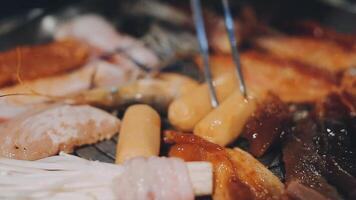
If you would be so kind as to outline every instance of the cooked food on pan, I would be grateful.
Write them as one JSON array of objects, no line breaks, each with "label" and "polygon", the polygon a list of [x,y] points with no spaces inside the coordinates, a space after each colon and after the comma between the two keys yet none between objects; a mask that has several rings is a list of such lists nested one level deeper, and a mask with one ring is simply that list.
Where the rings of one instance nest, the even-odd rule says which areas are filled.
[{"label": "cooked food on pan", "polygon": [[41,24],[47,24],[53,39],[30,45],[25,43],[0,52],[0,199],[43,199],[164,200],[168,199],[187,200],[198,199],[229,200],[313,200],[356,199],[356,34],[339,32],[316,21],[295,19],[286,25],[262,13],[259,7],[241,5],[225,0],[215,2],[192,0],[191,2],[144,0],[121,3],[101,11],[99,7],[75,10],[79,4],[44,18]]},{"label": "cooked food on pan", "polygon": [[117,54],[120,59],[119,63],[125,61],[121,61],[121,59],[127,60],[126,62],[132,61],[132,64],[138,63],[147,66],[153,67],[158,64],[158,59],[156,55],[150,50],[145,47],[143,43],[129,36],[118,33],[106,20],[99,16],[95,15],[85,15],[74,19],[59,26],[56,31],[55,38],[59,40],[70,38],[76,39],[88,45],[92,48],[93,52],[99,54],[103,54],[112,53],[113,55]]},{"label": "cooked food on pan", "polygon": [[325,40],[320,41],[310,37],[292,36],[286,37],[263,37],[256,39],[257,45],[269,52],[279,57],[292,60],[297,61],[308,66],[309,65],[317,69],[321,69],[322,71],[331,73],[335,76],[339,72],[344,70],[356,64],[356,50],[346,47],[338,42]]},{"label": "cooked food on pan", "polygon": [[89,54],[89,49],[84,45],[74,40],[62,40],[64,41],[53,42],[53,43],[34,46],[20,46],[5,52],[0,53],[0,87],[11,85],[19,82],[20,81],[18,77],[21,77],[21,80],[31,80],[43,77],[57,75],[80,67],[87,62]]},{"label": "cooked food on pan", "polygon": [[122,129],[121,127],[119,138],[118,145],[117,143],[116,163],[122,163],[127,160],[133,157],[142,156],[146,157],[155,156],[159,156],[160,142],[160,132],[161,122],[159,114],[153,109],[146,105],[135,105],[128,108],[123,118]]},{"label": "cooked food on pan", "polygon": [[36,108],[8,121],[0,124],[1,133],[0,138],[1,147],[0,153],[1,157],[29,160],[35,160],[58,154],[61,151],[68,152],[72,152],[74,147],[86,144],[91,144],[111,137],[118,132],[120,125],[120,120],[110,114],[96,108],[85,105],[76,106],[64,105],[54,105],[52,106],[45,106],[41,108]]},{"label": "cooked food on pan", "polygon": [[100,88],[109,86],[126,84],[131,78],[131,73],[124,70],[118,66],[104,61],[95,61],[84,66],[67,74],[63,74],[35,79],[30,81],[25,81],[18,84],[0,89],[0,94],[4,95],[0,100],[0,118],[4,121],[22,113],[33,106],[50,101],[58,101],[60,98],[89,90],[92,88],[100,87]]},{"label": "cooked food on pan", "polygon": [[171,148],[169,154],[171,156],[179,157],[187,161],[209,161],[213,164],[215,179],[215,186],[213,199],[280,199],[284,191],[284,185],[277,177],[258,161],[246,152],[238,148],[232,149],[224,148],[218,145],[211,143],[191,134],[185,134],[169,131],[165,135],[165,142],[175,144]]}]

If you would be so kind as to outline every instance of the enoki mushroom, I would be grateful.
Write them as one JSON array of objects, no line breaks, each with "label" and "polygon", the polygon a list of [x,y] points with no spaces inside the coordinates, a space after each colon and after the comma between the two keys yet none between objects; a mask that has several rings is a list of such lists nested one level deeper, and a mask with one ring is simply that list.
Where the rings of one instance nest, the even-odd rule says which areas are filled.
[{"label": "enoki mushroom", "polygon": [[116,165],[94,161],[90,161],[71,155],[62,153],[58,156],[55,156],[35,161],[25,161],[0,158],[0,199],[45,199],[103,199],[107,200],[114,199],[156,199],[194,199],[194,195],[198,196],[211,194],[212,190],[212,169],[210,163],[206,162],[193,162],[185,163],[181,160],[176,158],[168,158],[152,157],[148,159],[139,157],[131,160],[122,165]]}]

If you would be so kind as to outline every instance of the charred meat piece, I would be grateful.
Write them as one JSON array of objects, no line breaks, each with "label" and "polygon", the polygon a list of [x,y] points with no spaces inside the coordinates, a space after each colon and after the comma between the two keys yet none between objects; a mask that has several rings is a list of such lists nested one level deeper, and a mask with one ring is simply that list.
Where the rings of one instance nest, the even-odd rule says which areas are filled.
[{"label": "charred meat piece", "polygon": [[299,121],[293,132],[287,139],[284,145],[283,152],[283,159],[285,164],[286,176],[286,180],[287,184],[293,181],[297,181],[309,188],[315,190],[326,198],[329,199],[341,199],[335,188],[328,183],[326,179],[322,176],[321,171],[317,166],[319,161],[325,163],[321,156],[318,155],[316,147],[314,143],[313,138],[318,136],[316,124],[309,117]]},{"label": "charred meat piece", "polygon": [[167,131],[165,135],[165,142],[176,144],[170,148],[169,155],[182,158],[187,161],[208,161],[213,163],[215,181],[214,179],[214,193],[213,198],[214,200],[225,199],[258,199],[279,199],[283,193],[284,187],[283,185],[276,176],[250,155],[240,149],[226,149],[191,134],[183,134],[171,131]]},{"label": "charred meat piece", "polygon": [[87,47],[76,41],[72,40],[65,40],[42,45],[29,47],[25,46],[0,53],[0,87],[3,86],[13,84],[18,82],[18,76],[23,80],[30,80],[46,76],[56,75],[82,66],[87,60],[89,52]]},{"label": "charred meat piece", "polygon": [[291,118],[287,105],[280,101],[280,99],[272,94],[269,94],[266,99],[263,103],[258,105],[254,113],[251,115],[246,123],[242,132],[242,137],[246,138],[249,142],[249,152],[257,157],[261,156],[268,150],[270,146],[278,142],[283,136],[286,132],[285,127],[290,126]]},{"label": "charred meat piece", "polygon": [[341,97],[336,94],[330,94],[325,100],[318,105],[317,112],[319,119],[321,135],[319,143],[320,147],[318,153],[321,154],[326,162],[326,165],[323,169],[323,174],[331,184],[335,185],[347,198],[352,199],[356,198],[356,131],[355,127],[356,121],[356,116],[352,115],[349,109],[342,101]]},{"label": "charred meat piece", "polygon": [[349,109],[343,102],[341,97],[336,94],[331,94],[323,101],[317,104],[316,109],[308,116],[303,119],[298,120],[294,129],[284,145],[283,150],[287,182],[298,181],[304,185],[317,191],[329,199],[341,199],[341,196],[347,199],[354,199],[356,192],[355,165],[356,167],[355,144],[355,128],[354,130],[355,118]]}]

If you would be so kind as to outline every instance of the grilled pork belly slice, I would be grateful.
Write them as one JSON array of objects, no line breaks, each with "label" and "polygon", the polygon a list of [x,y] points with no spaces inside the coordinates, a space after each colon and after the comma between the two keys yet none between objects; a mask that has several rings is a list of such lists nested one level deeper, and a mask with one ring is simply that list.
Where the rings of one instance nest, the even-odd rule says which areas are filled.
[{"label": "grilled pork belly slice", "polygon": [[13,94],[21,94],[19,95],[0,97],[0,119],[8,120],[24,112],[32,107],[45,102],[50,101],[85,90],[91,89],[93,87],[104,87],[121,85],[130,80],[131,74],[124,69],[120,68],[120,66],[114,65],[104,61],[94,61],[82,68],[72,72],[72,73],[49,77],[42,78],[35,80],[23,82],[25,83],[1,89],[0,90],[0,95]]},{"label": "grilled pork belly slice", "polygon": [[273,199],[279,199],[283,193],[284,189],[283,185],[277,177],[249,154],[239,149],[226,149],[215,144],[209,142],[201,138],[191,134],[184,134],[171,131],[166,131],[164,140],[168,143],[174,144],[170,150],[169,155],[175,157],[179,157],[187,161],[208,161],[213,164],[214,180],[214,189],[213,200],[230,200],[237,199],[241,200],[254,199],[258,200]]},{"label": "grilled pork belly slice", "polygon": [[[324,98],[326,95],[336,87],[333,82],[327,80],[319,74],[312,71],[304,70],[302,65],[282,59],[272,55],[256,51],[248,51],[241,54],[242,69],[247,87],[256,88],[261,90],[270,91],[277,95],[282,101],[287,102],[299,103],[302,102],[312,102],[316,100]],[[221,75],[226,73],[235,74],[235,66],[230,55],[214,55],[210,59],[213,77],[218,77]],[[199,66],[202,66],[201,60],[198,60]]]},{"label": "grilled pork belly slice", "polygon": [[11,84],[18,83],[18,75],[23,80],[30,80],[46,76],[57,75],[61,73],[81,67],[87,60],[89,52],[86,46],[74,40],[64,40],[42,45],[32,46],[24,46],[0,53],[0,87]]},{"label": "grilled pork belly slice", "polygon": [[103,111],[93,107],[86,106],[54,105],[44,108],[31,110],[24,114],[7,122],[0,124],[0,156],[10,158],[25,160],[35,160],[55,155],[61,151],[70,152],[76,147],[82,145],[95,143],[101,140],[111,138],[114,134],[118,132],[120,124],[120,120],[113,116]]},{"label": "grilled pork belly slice", "polygon": [[[348,68],[356,66],[356,49],[347,48],[339,43],[331,40],[324,40],[316,39],[312,37],[300,36],[277,36],[275,37],[261,37],[256,40],[257,45],[265,49],[272,54],[284,59],[289,59],[298,62],[303,63],[309,66],[305,66],[312,69],[314,68],[319,74],[323,74],[330,79],[337,78],[338,75]],[[337,79],[333,81],[338,81]]]}]

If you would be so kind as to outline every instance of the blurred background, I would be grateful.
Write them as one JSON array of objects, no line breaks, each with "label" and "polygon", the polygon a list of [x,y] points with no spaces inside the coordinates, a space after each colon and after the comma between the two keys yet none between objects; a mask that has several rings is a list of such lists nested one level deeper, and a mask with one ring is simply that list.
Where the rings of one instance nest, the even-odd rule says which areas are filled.
[{"label": "blurred background", "polygon": [[[351,29],[348,24],[340,23],[340,20],[355,20],[356,12],[356,0],[267,0],[231,0],[230,3],[239,5],[244,4],[253,4],[260,9],[264,9],[264,11],[270,11],[277,18],[282,16],[287,19],[292,19],[301,17],[308,18],[310,17],[317,18],[322,21],[329,21],[328,23],[338,27],[341,30],[347,31],[356,29],[356,24]],[[0,23],[4,23],[3,18],[10,18],[17,15],[23,15],[28,14],[28,12],[34,9],[40,9],[49,12],[70,5],[81,3],[86,4],[90,4],[90,2],[94,2],[106,5],[115,5],[126,2],[123,0],[50,0],[6,0],[0,8],[0,19],[3,19]],[[211,5],[220,1],[212,0],[203,0],[203,3]],[[39,14],[39,10],[37,10],[37,13],[32,14]],[[135,0],[125,0],[130,2]],[[171,0],[166,0],[166,2],[173,1]],[[187,0],[179,2],[188,2]]]},{"label": "blurred background", "polygon": [[[30,0],[8,0],[3,2],[0,8],[0,50],[5,49],[17,44],[35,43],[39,41],[43,42],[51,39],[42,32],[37,31],[42,23],[51,21],[47,20],[53,18],[59,19],[65,16],[74,16],[83,12],[94,12],[102,14],[116,24],[120,18],[120,7],[126,3],[137,1],[135,0]],[[352,33],[356,33],[356,0],[260,0],[230,0],[235,15],[239,12],[239,8],[247,5],[252,7],[255,11],[259,20],[265,22],[270,25],[278,26],[292,23],[297,20],[311,19],[315,20],[340,32]],[[220,10],[221,2],[216,0],[202,0],[203,5],[212,8],[216,10]],[[164,0],[165,3],[173,2],[182,6],[189,11],[189,0]]]}]

